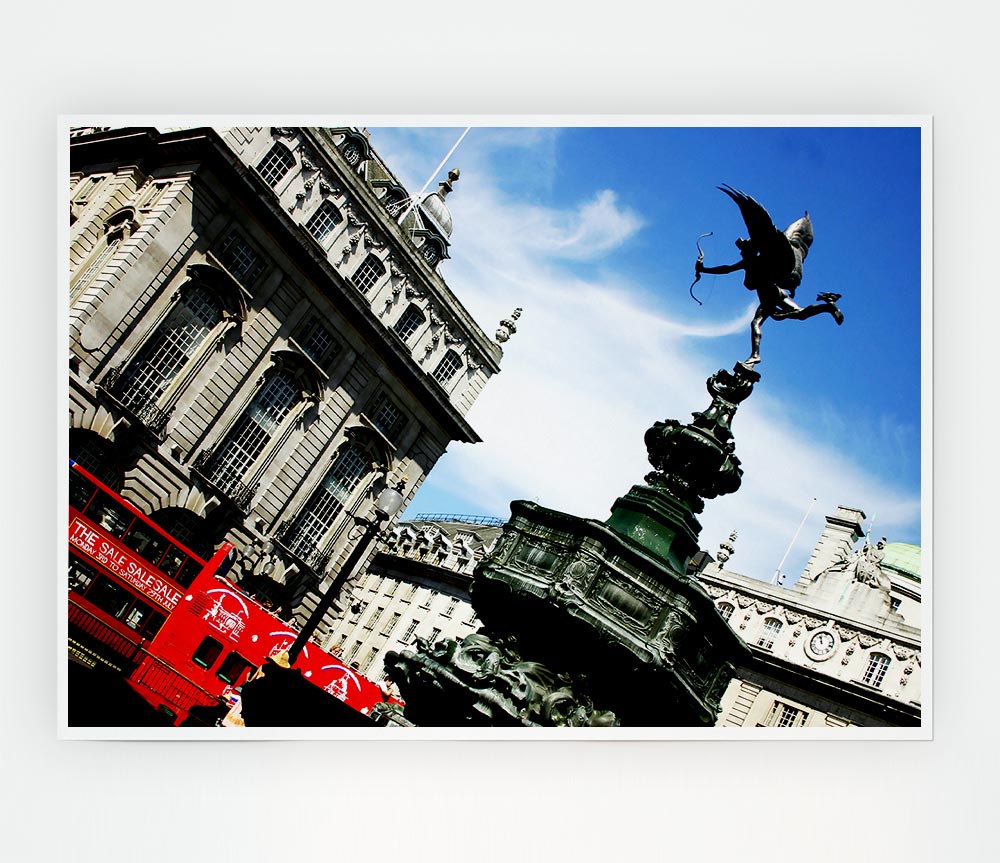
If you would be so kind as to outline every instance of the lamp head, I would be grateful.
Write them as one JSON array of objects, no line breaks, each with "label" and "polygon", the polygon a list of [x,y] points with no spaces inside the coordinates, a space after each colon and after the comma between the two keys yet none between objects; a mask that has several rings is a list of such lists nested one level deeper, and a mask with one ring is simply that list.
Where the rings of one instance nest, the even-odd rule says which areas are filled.
[{"label": "lamp head", "polygon": [[375,509],[382,520],[387,520],[392,518],[402,507],[403,499],[402,492],[408,477],[404,477],[394,486],[387,486],[380,494],[375,504]]}]

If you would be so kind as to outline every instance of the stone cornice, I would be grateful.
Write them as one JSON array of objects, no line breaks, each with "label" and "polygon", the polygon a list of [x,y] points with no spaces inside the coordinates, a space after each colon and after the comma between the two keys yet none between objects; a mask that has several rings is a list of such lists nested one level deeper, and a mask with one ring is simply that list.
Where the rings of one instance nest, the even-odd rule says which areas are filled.
[{"label": "stone cornice", "polygon": [[762,601],[775,604],[785,614],[789,613],[812,617],[880,640],[885,639],[919,652],[921,648],[920,629],[906,625],[905,630],[887,625],[880,628],[829,611],[812,603],[794,588],[783,588],[758,581],[759,587],[743,583],[743,579],[752,580],[747,576],[739,576],[740,581],[735,581],[730,574],[707,573],[703,572],[696,576],[702,582],[743,596],[750,600],[747,605],[758,604]]},{"label": "stone cornice", "polygon": [[414,245],[407,240],[401,227],[385,209],[368,184],[342,160],[329,129],[301,127],[299,133],[326,163],[326,167],[337,174],[338,178],[355,198],[363,199],[366,207],[366,216],[377,223],[379,234],[386,239],[392,253],[413,275],[418,275],[423,286],[428,290],[433,301],[447,309],[460,325],[474,350],[484,359],[493,373],[498,372],[502,349],[490,339],[457,298],[437,271],[428,266]]}]

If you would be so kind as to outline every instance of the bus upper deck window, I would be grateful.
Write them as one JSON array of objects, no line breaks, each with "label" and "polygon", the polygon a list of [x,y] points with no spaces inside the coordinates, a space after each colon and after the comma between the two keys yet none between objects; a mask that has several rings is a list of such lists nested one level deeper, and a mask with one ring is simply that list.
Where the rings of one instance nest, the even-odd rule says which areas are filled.
[{"label": "bus upper deck window", "polygon": [[70,506],[77,510],[82,512],[93,495],[96,487],[93,483],[75,470],[70,470],[69,477],[69,502]]},{"label": "bus upper deck window", "polygon": [[117,538],[122,536],[134,519],[134,515],[104,492],[99,492],[88,507],[86,514],[89,519]]},{"label": "bus upper deck window", "polygon": [[140,631],[152,610],[151,606],[141,600],[136,600],[124,621],[126,625],[133,630]]},{"label": "bus upper deck window", "polygon": [[146,560],[155,565],[159,563],[165,548],[169,545],[168,541],[153,529],[138,519],[122,538],[123,543],[136,552]]},{"label": "bus upper deck window", "polygon": [[160,570],[177,581],[181,580],[179,574],[188,558],[186,554],[178,548],[174,546],[170,546],[159,565]]}]

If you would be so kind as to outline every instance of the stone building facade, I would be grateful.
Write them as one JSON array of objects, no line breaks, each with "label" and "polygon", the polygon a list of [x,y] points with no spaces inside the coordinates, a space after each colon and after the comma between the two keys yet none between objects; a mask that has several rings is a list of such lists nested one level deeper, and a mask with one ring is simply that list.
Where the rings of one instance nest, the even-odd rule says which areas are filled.
[{"label": "stone building facade", "polygon": [[[830,516],[801,577],[789,588],[727,569],[736,547],[736,536],[724,543],[714,559],[703,552],[696,556],[691,572],[714,600],[721,615],[750,648],[753,661],[739,669],[722,698],[718,727],[891,727],[919,725],[921,712],[921,580],[919,547],[902,543],[873,543],[863,540],[865,514],[860,510],[842,507]],[[386,652],[412,649],[416,637],[431,641],[465,636],[480,626],[468,596],[475,564],[492,551],[503,528],[498,519],[430,515],[399,523],[366,573],[352,586],[350,614],[333,630],[327,646],[375,680],[385,681],[383,662]]]},{"label": "stone building facade", "polygon": [[87,128],[71,132],[69,210],[69,454],[196,551],[207,554],[223,540],[233,541],[242,555],[233,573],[242,586],[284,617],[303,619],[316,604],[317,591],[353,547],[355,518],[367,517],[381,488],[402,483],[405,506],[451,441],[480,441],[465,415],[499,366],[508,329],[489,338],[442,279],[440,264],[449,254],[453,222],[445,198],[452,191],[457,172],[420,200],[413,199],[372,147],[367,132],[354,128]]},{"label": "stone building facade", "polygon": [[502,520],[486,517],[429,515],[398,523],[388,536],[382,550],[367,569],[343,593],[346,610],[342,619],[334,625],[324,646],[373,680],[386,683],[384,660],[387,652],[411,649],[418,638],[434,643],[440,639],[461,639],[481,626],[470,601],[469,590],[475,565],[492,550],[502,530]]},{"label": "stone building facade", "polygon": [[769,727],[918,726],[921,719],[921,585],[919,546],[864,539],[864,512],[843,506],[826,519],[826,526],[801,577],[790,587],[758,580],[726,568],[736,542],[724,543],[715,561],[704,560],[698,576],[725,618],[751,648],[754,662],[739,671],[723,698],[718,725],[726,727]]}]

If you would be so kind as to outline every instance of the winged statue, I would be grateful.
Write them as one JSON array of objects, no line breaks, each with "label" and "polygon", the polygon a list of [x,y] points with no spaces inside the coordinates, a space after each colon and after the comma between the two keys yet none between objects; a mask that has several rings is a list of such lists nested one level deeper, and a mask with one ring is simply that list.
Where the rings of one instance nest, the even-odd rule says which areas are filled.
[{"label": "winged statue", "polygon": [[718,188],[731,198],[739,208],[749,234],[749,238],[739,238],[735,242],[742,258],[734,264],[711,267],[704,266],[700,257],[696,264],[696,273],[723,274],[744,270],[744,287],[757,292],[759,304],[751,323],[751,355],[742,365],[752,366],[760,362],[760,348],[762,325],[766,319],[782,320],[787,319],[803,320],[822,313],[829,313],[839,326],[845,318],[836,304],[841,294],[819,293],[816,303],[803,307],[794,302],[795,292],[802,280],[802,266],[813,240],[813,227],[808,212],[782,231],[777,228],[765,208],[753,198],[743,192],[724,184]]}]

